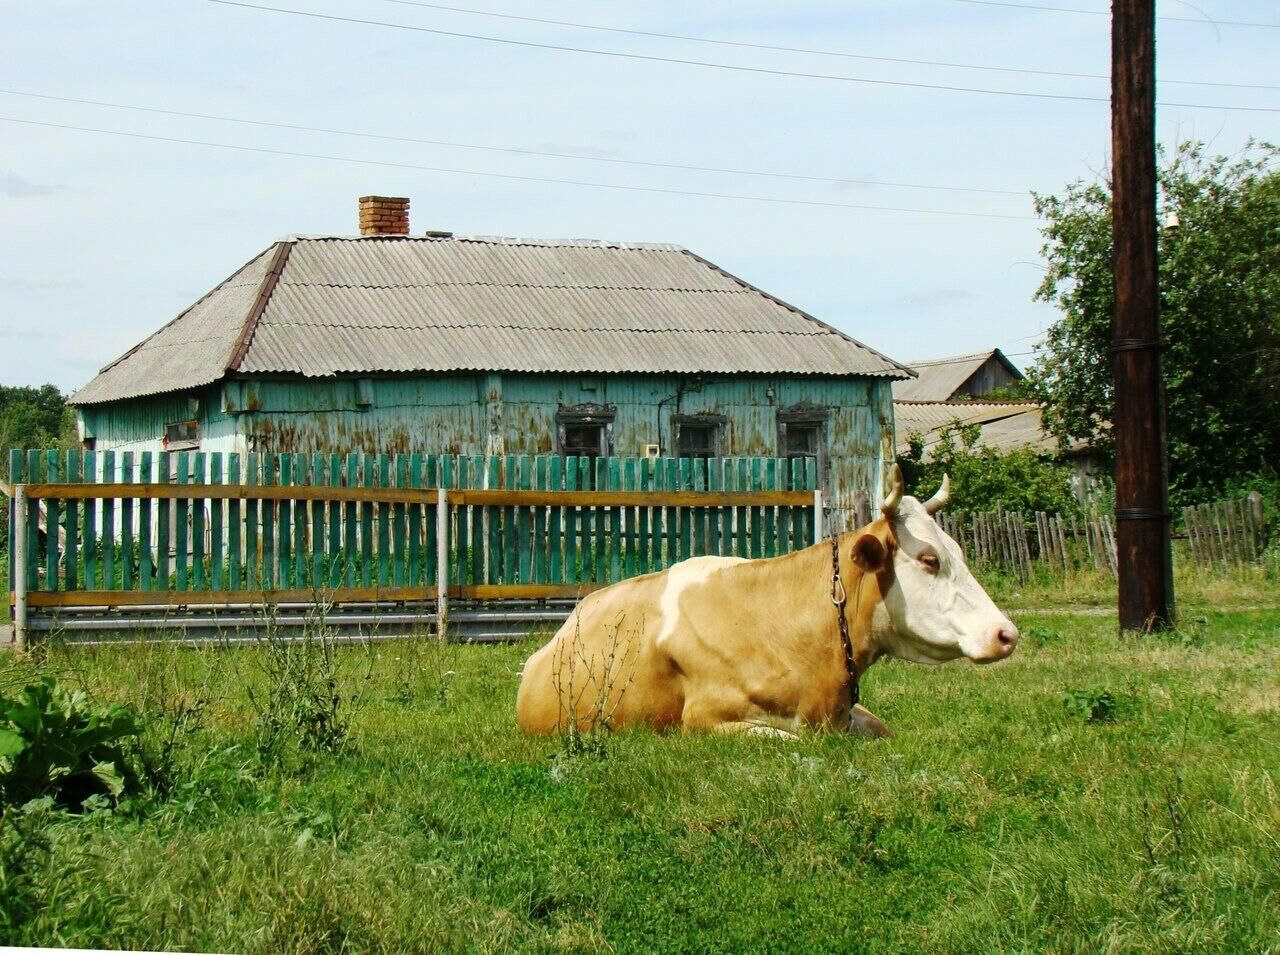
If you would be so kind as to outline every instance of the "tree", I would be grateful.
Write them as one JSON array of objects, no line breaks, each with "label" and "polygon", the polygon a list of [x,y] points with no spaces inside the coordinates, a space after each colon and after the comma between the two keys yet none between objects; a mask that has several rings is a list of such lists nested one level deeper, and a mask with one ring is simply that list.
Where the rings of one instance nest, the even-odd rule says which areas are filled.
[{"label": "tree", "polygon": [[[1207,157],[1203,143],[1183,143],[1171,154],[1160,151],[1159,195],[1162,230],[1159,247],[1163,336],[1168,342],[1163,371],[1167,403],[1171,499],[1184,502],[1217,493],[1244,474],[1265,474],[1280,460],[1280,226],[1280,148],[1252,142],[1237,157]],[[1111,356],[1113,295],[1110,189],[1107,181],[1071,183],[1062,196],[1035,196],[1036,210],[1047,222],[1042,231],[1047,272],[1034,298],[1056,304],[1063,314],[1051,327],[1028,377],[1044,409],[1044,426],[1062,442],[1081,438],[1105,456],[1113,451],[1109,426],[1114,405],[1113,368]]]},{"label": "tree", "polygon": [[0,450],[3,454],[0,471],[7,476],[9,451],[13,448],[27,449],[36,448],[69,447],[74,442],[75,430],[74,415],[65,403],[65,398],[56,386],[47,384],[40,387],[0,386]]}]

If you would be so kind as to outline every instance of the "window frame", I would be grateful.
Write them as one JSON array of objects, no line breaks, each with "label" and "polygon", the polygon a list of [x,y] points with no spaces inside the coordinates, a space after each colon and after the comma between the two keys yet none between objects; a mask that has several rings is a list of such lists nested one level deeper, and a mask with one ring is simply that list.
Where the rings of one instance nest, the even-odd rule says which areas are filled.
[{"label": "window frame", "polygon": [[[829,425],[832,411],[828,407],[803,404],[777,411],[777,452],[779,457],[789,460],[799,457],[814,457],[817,482],[819,487],[825,489],[827,485],[829,461]],[[815,454],[789,452],[787,442],[787,428],[793,426],[813,429],[816,433],[817,445]]]},{"label": "window frame", "polygon": [[611,405],[587,404],[573,406],[561,405],[556,414],[556,452],[562,459],[571,456],[566,448],[568,427],[577,426],[594,426],[600,428],[600,449],[598,454],[590,456],[575,455],[579,457],[609,457],[613,455],[614,442],[613,435],[613,426],[616,415],[616,408]]},{"label": "window frame", "polygon": [[[727,421],[726,415],[710,413],[676,414],[671,415],[672,447],[673,455],[677,458],[713,460],[724,457],[725,434]],[[685,454],[680,444],[687,429],[712,432],[711,454]]]},{"label": "window frame", "polygon": [[[190,450],[199,448],[201,439],[201,431],[198,419],[193,418],[180,421],[166,423],[162,444],[165,450]],[[184,429],[185,437],[171,437],[174,429]]]}]

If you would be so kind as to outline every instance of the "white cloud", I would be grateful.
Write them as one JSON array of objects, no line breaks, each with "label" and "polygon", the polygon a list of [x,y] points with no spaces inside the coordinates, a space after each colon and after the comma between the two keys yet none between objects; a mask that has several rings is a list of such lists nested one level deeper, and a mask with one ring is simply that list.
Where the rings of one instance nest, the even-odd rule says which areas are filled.
[{"label": "white cloud", "polygon": [[64,191],[67,187],[60,184],[41,183],[30,180],[12,171],[8,171],[0,175],[0,195],[18,199],[40,197],[54,194]]}]

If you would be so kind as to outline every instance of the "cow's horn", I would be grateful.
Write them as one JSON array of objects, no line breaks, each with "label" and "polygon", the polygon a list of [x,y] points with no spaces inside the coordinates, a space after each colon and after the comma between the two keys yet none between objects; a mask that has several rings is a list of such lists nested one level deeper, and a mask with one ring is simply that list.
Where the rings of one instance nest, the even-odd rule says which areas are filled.
[{"label": "cow's horn", "polygon": [[924,503],[924,507],[927,513],[933,514],[942,509],[949,499],[950,493],[950,476],[944,473],[942,483],[938,491],[929,499]]},{"label": "cow's horn", "polygon": [[892,484],[881,507],[882,512],[890,516],[896,513],[904,492],[904,480],[900,466],[895,464],[892,470]]}]

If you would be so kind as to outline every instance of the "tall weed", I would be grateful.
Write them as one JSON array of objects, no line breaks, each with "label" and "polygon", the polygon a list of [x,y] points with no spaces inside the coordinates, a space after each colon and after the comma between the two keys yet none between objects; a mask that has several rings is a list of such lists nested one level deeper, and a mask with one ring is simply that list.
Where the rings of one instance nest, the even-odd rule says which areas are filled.
[{"label": "tall weed", "polygon": [[367,642],[358,645],[363,656],[363,672],[353,684],[343,676],[336,630],[326,622],[328,604],[321,599],[295,638],[269,616],[256,640],[256,653],[250,658],[257,669],[256,679],[245,680],[246,695],[256,717],[256,739],[260,755],[268,763],[278,762],[291,748],[307,752],[338,752],[347,744],[352,717],[364,703],[375,658]]}]

